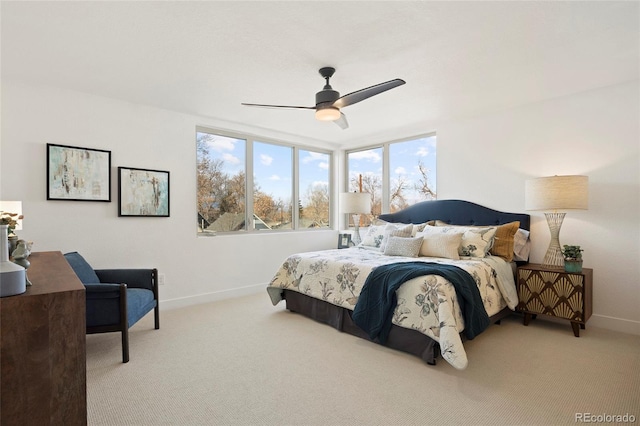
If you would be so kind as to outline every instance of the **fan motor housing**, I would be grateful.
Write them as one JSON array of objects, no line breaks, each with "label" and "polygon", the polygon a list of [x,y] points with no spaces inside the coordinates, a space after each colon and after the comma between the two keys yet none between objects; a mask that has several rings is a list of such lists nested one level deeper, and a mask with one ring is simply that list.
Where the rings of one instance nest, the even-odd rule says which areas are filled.
[{"label": "fan motor housing", "polygon": [[316,106],[327,103],[333,104],[340,96],[339,92],[331,89],[324,89],[316,94]]}]

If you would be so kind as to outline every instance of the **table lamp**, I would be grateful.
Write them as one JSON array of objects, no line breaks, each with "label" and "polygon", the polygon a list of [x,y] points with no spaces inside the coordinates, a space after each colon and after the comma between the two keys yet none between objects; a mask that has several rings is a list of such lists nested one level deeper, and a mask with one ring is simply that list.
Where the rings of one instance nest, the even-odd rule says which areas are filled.
[{"label": "table lamp", "polygon": [[371,197],[369,193],[363,192],[349,192],[340,194],[340,211],[344,214],[352,214],[355,229],[352,241],[357,245],[361,242],[361,238],[359,232],[360,214],[367,214],[371,213]]},{"label": "table lamp", "polygon": [[544,266],[563,266],[564,261],[559,240],[559,234],[566,213],[556,211],[558,210],[579,209],[588,210],[588,176],[573,175],[555,176],[530,179],[526,181],[525,190],[525,210],[553,210],[553,212],[544,212],[550,230],[551,240],[543,261]]}]

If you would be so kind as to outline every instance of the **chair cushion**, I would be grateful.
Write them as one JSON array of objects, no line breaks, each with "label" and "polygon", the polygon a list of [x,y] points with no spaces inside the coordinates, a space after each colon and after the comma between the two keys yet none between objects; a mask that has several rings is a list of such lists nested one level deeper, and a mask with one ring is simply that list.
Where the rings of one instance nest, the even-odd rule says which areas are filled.
[{"label": "chair cushion", "polygon": [[156,304],[153,292],[149,290],[136,288],[127,288],[127,304],[128,324],[129,328],[133,325],[150,311],[155,308]]},{"label": "chair cushion", "polygon": [[94,270],[82,256],[77,252],[73,252],[67,253],[64,256],[80,280],[83,284],[100,283],[100,281]]}]

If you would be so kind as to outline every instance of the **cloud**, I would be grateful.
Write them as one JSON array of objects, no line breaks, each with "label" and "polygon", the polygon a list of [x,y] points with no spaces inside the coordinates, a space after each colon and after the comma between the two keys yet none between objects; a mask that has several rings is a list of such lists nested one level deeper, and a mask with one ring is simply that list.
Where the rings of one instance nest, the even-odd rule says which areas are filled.
[{"label": "cloud", "polygon": [[238,140],[225,137],[217,137],[213,137],[208,139],[207,143],[210,148],[215,151],[219,152],[228,151],[232,151],[235,149],[235,145],[238,141]]},{"label": "cloud", "polygon": [[349,159],[362,160],[367,160],[373,162],[377,162],[381,161],[381,156],[377,151],[373,150],[368,150],[364,151],[353,152],[349,153]]},{"label": "cloud", "polygon": [[269,176],[269,180],[276,181],[282,180],[281,179],[277,174],[276,176],[275,174],[270,177]]},{"label": "cloud", "polygon": [[401,167],[397,167],[394,171],[394,173],[398,175],[402,175],[407,173],[406,169],[404,167],[400,166]]},{"label": "cloud", "polygon": [[308,155],[307,155],[301,159],[302,164],[307,164],[311,162],[318,161],[326,161],[328,154],[309,151],[308,150]]},{"label": "cloud", "polygon": [[229,163],[230,164],[236,165],[241,163],[241,161],[238,157],[234,156],[233,155],[228,153],[225,153],[221,156],[224,161]]},{"label": "cloud", "polygon": [[326,162],[320,162],[318,165],[319,168],[324,170],[328,170],[329,168],[329,164]]},{"label": "cloud", "polygon": [[421,146],[415,154],[421,157],[424,157],[429,155],[429,149],[426,147],[425,146]]},{"label": "cloud", "polygon": [[264,154],[261,154],[260,156],[260,160],[263,165],[267,165],[268,166],[272,164],[273,160],[273,158],[268,155]]}]

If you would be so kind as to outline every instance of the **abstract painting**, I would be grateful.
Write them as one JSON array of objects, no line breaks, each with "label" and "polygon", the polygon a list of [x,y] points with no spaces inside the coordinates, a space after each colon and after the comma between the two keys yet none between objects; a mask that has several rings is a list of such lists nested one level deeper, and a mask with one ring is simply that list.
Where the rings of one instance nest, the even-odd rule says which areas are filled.
[{"label": "abstract painting", "polygon": [[52,144],[47,144],[47,200],[96,201],[111,202],[111,151]]},{"label": "abstract painting", "polygon": [[152,170],[124,167],[118,167],[119,183],[119,216],[169,217],[169,171]]}]

